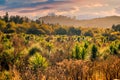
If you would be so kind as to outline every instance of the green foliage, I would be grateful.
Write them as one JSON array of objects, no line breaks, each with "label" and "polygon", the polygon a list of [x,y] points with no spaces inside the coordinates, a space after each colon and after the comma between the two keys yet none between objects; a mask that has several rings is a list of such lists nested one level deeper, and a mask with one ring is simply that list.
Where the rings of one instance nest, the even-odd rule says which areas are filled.
[{"label": "green foliage", "polygon": [[116,25],[113,25],[112,28],[114,31],[119,31],[120,33],[120,24]]},{"label": "green foliage", "polygon": [[32,68],[37,69],[37,68],[41,68],[46,69],[44,68],[48,67],[48,60],[47,62],[46,58],[42,57],[43,56],[38,53],[35,53],[34,55],[30,57],[29,62],[32,67]]},{"label": "green foliage", "polygon": [[55,34],[59,35],[63,35],[67,34],[67,33],[66,29],[65,29],[61,27],[55,30]]},{"label": "green foliage", "polygon": [[93,37],[93,35],[92,31],[88,30],[90,31],[85,32],[84,35],[84,36],[88,36]]},{"label": "green foliage", "polygon": [[11,64],[11,63],[13,59],[13,57],[11,56],[12,55],[6,52],[4,52],[0,54],[0,63],[2,70],[9,70],[10,69],[9,64]]},{"label": "green foliage", "polygon": [[30,20],[26,17],[22,17],[18,15],[14,16],[10,16],[10,20],[8,21],[13,22],[15,22],[17,24],[21,24],[25,22],[29,22]]},{"label": "green foliage", "polygon": [[72,58],[79,59],[80,59],[84,60],[86,56],[86,49],[83,47],[81,47],[77,44],[73,50],[72,53]]},{"label": "green foliage", "polygon": [[86,56],[86,49],[85,48],[81,48],[81,59],[84,60]]},{"label": "green foliage", "polygon": [[46,46],[46,47],[50,53],[51,49],[52,51],[53,45],[52,43],[51,43],[47,43]]},{"label": "green foliage", "polygon": [[37,47],[34,47],[30,49],[29,54],[31,56],[35,54],[35,53],[40,51],[39,50]]},{"label": "green foliage", "polygon": [[26,17],[22,17],[17,15],[15,16],[10,16],[10,18],[8,13],[6,13],[6,15],[2,18],[1,16],[0,20],[1,19],[0,23],[0,27],[1,31],[7,34],[16,33],[14,32],[19,33],[24,33],[38,35],[43,34],[41,35],[45,34],[49,34],[48,35],[52,34],[56,35],[54,34],[61,35],[79,35],[81,34],[81,30],[78,28],[71,27],[69,28],[66,27],[66,29],[64,26],[58,25],[49,24],[41,23],[38,21],[33,21],[29,19]]},{"label": "green foliage", "polygon": [[118,43],[118,50],[120,50],[120,43]]},{"label": "green foliage", "polygon": [[78,45],[76,45],[75,48],[72,53],[72,57],[78,59],[80,58],[80,49]]},{"label": "green foliage", "polygon": [[15,30],[16,24],[14,22],[10,22],[10,24],[9,22],[4,30],[4,33],[14,33],[16,29]]},{"label": "green foliage", "polygon": [[20,26],[16,28],[16,33],[26,33],[27,29],[23,26]]},{"label": "green foliage", "polygon": [[6,26],[6,22],[2,20],[0,20],[0,30],[3,31],[3,30]]},{"label": "green foliage", "polygon": [[10,72],[5,70],[6,71],[0,72],[0,77],[1,75],[0,80],[11,80],[12,74],[11,76]]},{"label": "green foliage", "polygon": [[28,29],[26,33],[29,34],[33,34],[37,35],[44,34],[44,31],[40,29],[40,30],[34,27],[32,27]]},{"label": "green foliage", "polygon": [[89,42],[85,42],[84,44],[84,48],[87,49],[89,44],[87,43]]},{"label": "green foliage", "polygon": [[[20,52],[22,51],[20,51],[16,53],[14,52],[17,50],[16,47],[13,47],[13,44],[11,40],[10,39],[10,35],[8,36],[9,35],[4,35],[2,39],[2,44],[1,42],[3,49],[0,54],[0,65],[3,71],[4,70],[9,70],[11,66],[12,68],[14,64],[15,65],[18,60],[19,62],[20,57],[21,59],[21,55]],[[23,46],[22,45],[22,47],[23,47]]]},{"label": "green foliage", "polygon": [[91,59],[92,61],[96,60],[97,56],[98,48],[97,49],[96,45],[92,45],[91,50]]},{"label": "green foliage", "polygon": [[44,34],[51,34],[52,31],[51,26],[45,25],[46,24],[42,24],[40,27],[40,29],[44,31]]},{"label": "green foliage", "polygon": [[81,30],[79,29],[73,28],[75,27],[70,27],[68,31],[68,34],[71,35],[80,35],[81,34]]},{"label": "green foliage", "polygon": [[7,28],[15,28],[16,26],[17,25],[13,22],[9,22],[7,25]]},{"label": "green foliage", "polygon": [[115,55],[117,55],[119,50],[120,50],[120,43],[116,42],[112,42],[114,43],[111,43],[110,48],[109,46],[110,54]]},{"label": "green foliage", "polygon": [[117,49],[114,45],[110,45],[110,54],[117,54]]},{"label": "green foliage", "polygon": [[109,41],[113,41],[117,40],[117,39],[116,35],[111,35],[109,36],[108,37]]},{"label": "green foliage", "polygon": [[9,15],[7,11],[3,19],[5,22],[9,22]]},{"label": "green foliage", "polygon": [[13,55],[14,51],[14,47],[13,49],[12,44],[9,39],[8,40],[6,36],[4,36],[2,41],[2,45],[4,49],[3,50],[0,54],[0,64],[2,68],[2,70],[9,70],[9,65],[14,63],[15,58],[14,57],[14,53]]},{"label": "green foliage", "polygon": [[[63,75],[61,76],[65,79],[61,79],[59,80],[70,79],[77,80],[76,75],[81,80],[82,78],[83,77],[87,79],[91,78],[90,77],[94,79],[92,75],[96,75],[96,72],[100,70],[100,66],[102,69],[102,73],[104,69],[105,71],[104,75],[105,74],[110,70],[110,75],[107,75],[107,77],[112,76],[112,74],[116,74],[113,76],[119,75],[120,68],[119,67],[120,59],[116,59],[120,57],[120,38],[119,25],[115,25],[113,26],[113,30],[104,28],[81,28],[62,26],[58,24],[47,24],[42,22],[36,21],[32,21],[24,17],[16,16],[11,16],[10,19],[7,13],[6,15],[6,19],[3,18],[5,17],[0,17],[0,70],[0,80],[1,80],[1,74],[3,74],[2,78],[4,79],[2,80],[9,80],[9,76],[20,75],[23,79],[24,80],[40,80],[37,78],[41,78],[41,76],[46,77],[47,75],[46,79],[50,79],[47,77],[49,76],[51,80],[54,80],[54,78],[51,78],[50,74],[56,72],[55,75],[55,79],[57,74],[59,78],[58,72]],[[88,75],[80,75],[84,73],[85,74],[89,73],[89,77]],[[109,57],[115,57],[115,62],[112,60],[114,59]],[[48,62],[49,60],[51,64],[48,68],[49,63]],[[71,78],[68,77],[69,73],[71,76]],[[113,68],[115,68],[115,72],[113,72]],[[111,60],[113,63],[113,65],[111,65]],[[111,59],[109,60],[106,62],[107,59]],[[14,80],[19,80],[17,79],[11,79]],[[106,66],[106,63],[110,63],[108,64]],[[84,61],[84,60],[88,60],[89,61]],[[66,76],[66,71],[67,70],[67,74]],[[8,71],[9,72],[4,72],[4,71]],[[67,66],[64,64],[68,64]],[[105,78],[107,79],[109,80],[109,78]],[[102,74],[101,71],[100,74]],[[88,76],[89,78],[86,77]]]}]

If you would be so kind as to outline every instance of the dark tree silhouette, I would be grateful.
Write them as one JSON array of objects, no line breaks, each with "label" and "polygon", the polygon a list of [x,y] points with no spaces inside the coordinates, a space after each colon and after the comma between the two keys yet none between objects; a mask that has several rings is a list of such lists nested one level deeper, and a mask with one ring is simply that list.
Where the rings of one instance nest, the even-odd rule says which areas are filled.
[{"label": "dark tree silhouette", "polygon": [[4,19],[5,22],[9,22],[9,15],[7,11],[6,13],[3,19]]}]

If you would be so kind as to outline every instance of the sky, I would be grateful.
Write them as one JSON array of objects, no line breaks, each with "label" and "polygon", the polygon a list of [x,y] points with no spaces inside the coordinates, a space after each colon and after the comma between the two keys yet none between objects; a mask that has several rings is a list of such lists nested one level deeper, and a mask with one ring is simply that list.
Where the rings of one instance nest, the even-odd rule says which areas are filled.
[{"label": "sky", "polygon": [[76,17],[78,19],[87,19],[103,17],[108,16],[120,16],[120,0],[0,0],[0,16],[4,15],[7,12],[9,12],[10,15],[15,15],[26,16],[30,18],[35,19],[43,16],[50,15],[62,15],[70,17]]}]

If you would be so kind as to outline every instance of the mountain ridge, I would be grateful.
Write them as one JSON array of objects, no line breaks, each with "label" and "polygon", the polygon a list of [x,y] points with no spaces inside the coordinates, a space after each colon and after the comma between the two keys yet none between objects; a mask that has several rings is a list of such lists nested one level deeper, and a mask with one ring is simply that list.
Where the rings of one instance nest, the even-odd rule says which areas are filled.
[{"label": "mountain ridge", "polygon": [[38,19],[45,22],[46,23],[53,24],[57,24],[69,26],[81,27],[79,26],[86,27],[98,27],[109,28],[114,24],[120,24],[120,16],[108,16],[99,18],[95,18],[86,20],[78,20],[74,18],[72,18],[65,16],[60,15],[60,16],[55,15],[53,16],[47,16],[41,17]]}]

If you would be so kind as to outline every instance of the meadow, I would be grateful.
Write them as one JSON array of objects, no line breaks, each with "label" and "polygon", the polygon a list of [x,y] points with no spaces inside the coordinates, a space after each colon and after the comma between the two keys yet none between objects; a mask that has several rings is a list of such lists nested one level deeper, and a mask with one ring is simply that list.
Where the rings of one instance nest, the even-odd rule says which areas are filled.
[{"label": "meadow", "polygon": [[6,15],[0,18],[0,80],[107,80],[120,79],[120,25],[114,25],[109,28],[105,28],[83,27],[64,26],[57,24],[47,24],[42,21],[32,21],[25,17],[15,16],[8,17],[8,13]]}]

